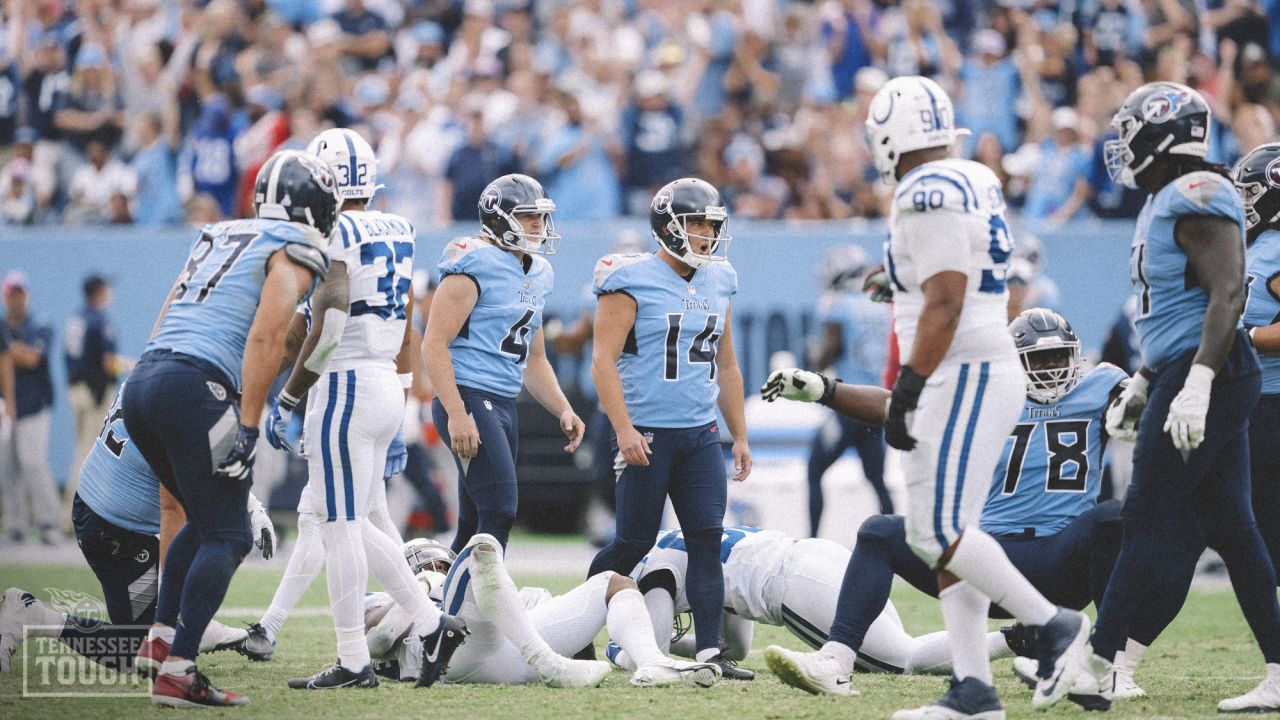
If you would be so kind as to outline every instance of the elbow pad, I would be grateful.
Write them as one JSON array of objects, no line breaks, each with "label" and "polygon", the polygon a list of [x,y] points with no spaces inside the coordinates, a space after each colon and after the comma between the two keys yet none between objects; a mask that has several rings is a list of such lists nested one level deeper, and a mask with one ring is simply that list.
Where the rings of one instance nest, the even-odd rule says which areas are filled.
[{"label": "elbow pad", "polygon": [[315,347],[304,363],[306,369],[317,374],[323,373],[331,355],[337,347],[343,335],[348,317],[346,313],[339,309],[331,308],[325,311],[319,339]]},{"label": "elbow pad", "polygon": [[299,243],[288,243],[284,249],[287,256],[295,263],[311,271],[318,280],[324,280],[330,264],[330,258],[324,251],[316,247]]}]

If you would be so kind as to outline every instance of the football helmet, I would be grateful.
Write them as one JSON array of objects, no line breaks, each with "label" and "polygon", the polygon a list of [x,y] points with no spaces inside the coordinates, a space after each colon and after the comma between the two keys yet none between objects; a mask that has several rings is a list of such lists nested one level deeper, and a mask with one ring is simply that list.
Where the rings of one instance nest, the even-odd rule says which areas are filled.
[{"label": "football helmet", "polygon": [[403,554],[414,575],[426,570],[447,574],[456,558],[456,554],[448,547],[432,539],[420,538],[407,541],[402,547]]},{"label": "football helmet", "polygon": [[336,225],[339,203],[336,178],[328,164],[314,155],[296,150],[282,150],[271,156],[258,172],[254,187],[254,207],[257,218],[282,220],[303,224],[314,228],[328,239]]},{"label": "football helmet", "polygon": [[1110,122],[1119,136],[1104,143],[1105,164],[1112,180],[1130,189],[1138,189],[1136,177],[1159,156],[1178,155],[1203,159],[1208,152],[1211,117],[1209,105],[1196,90],[1181,84],[1169,82],[1152,82],[1131,92]]},{"label": "football helmet", "polygon": [[[727,258],[728,246],[732,238],[728,232],[728,214],[719,191],[708,182],[695,178],[682,178],[664,185],[655,195],[651,203],[649,216],[652,235],[664,251],[695,269],[702,267],[708,263],[723,261]],[[705,219],[711,222],[715,232],[714,236],[691,235],[687,228],[689,219]],[[710,241],[709,251],[703,254],[695,252],[690,242],[691,238]]]},{"label": "football helmet", "polygon": [[1242,197],[1246,215],[1246,226],[1250,231],[1261,224],[1265,230],[1280,222],[1280,143],[1268,143],[1255,148],[1239,161],[1232,172],[1232,179]]},{"label": "football helmet", "polygon": [[[550,255],[557,251],[561,236],[555,232],[552,214],[555,210],[555,203],[547,197],[542,185],[534,178],[521,174],[508,174],[493,180],[481,193],[478,205],[482,236],[507,249],[531,253]],[[515,215],[537,213],[542,215],[543,224],[542,233],[527,233]]]},{"label": "football helmet", "polygon": [[1081,377],[1080,340],[1066,319],[1054,311],[1042,308],[1032,308],[1022,312],[1008,325],[1027,377],[1027,396],[1039,403],[1057,402],[1077,385]]},{"label": "football helmet", "polygon": [[946,92],[934,81],[920,76],[901,76],[889,81],[873,96],[865,123],[866,138],[871,150],[876,168],[882,179],[891,182],[895,179],[897,164],[904,153],[929,148],[950,146],[968,131],[957,130],[952,102]]},{"label": "football helmet", "polygon": [[824,255],[818,269],[819,283],[822,290],[840,293],[859,290],[861,286],[861,280],[867,269],[868,258],[866,253],[859,245],[847,244],[830,248]]},{"label": "football helmet", "polygon": [[307,151],[328,163],[333,169],[337,180],[339,196],[343,199],[372,200],[376,192],[384,186],[377,183],[377,159],[373,149],[361,135],[352,130],[344,128],[332,128],[317,135],[307,147]]}]

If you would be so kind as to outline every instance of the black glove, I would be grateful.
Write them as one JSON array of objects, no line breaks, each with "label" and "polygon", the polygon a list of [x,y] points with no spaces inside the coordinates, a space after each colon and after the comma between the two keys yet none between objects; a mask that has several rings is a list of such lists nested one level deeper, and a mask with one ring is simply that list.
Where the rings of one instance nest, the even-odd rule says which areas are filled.
[{"label": "black glove", "polygon": [[905,365],[901,368],[890,399],[885,425],[885,439],[890,446],[903,451],[909,451],[915,449],[916,441],[909,433],[907,427],[907,414],[916,409],[919,397],[925,386],[926,378],[913,370],[910,366]]},{"label": "black glove", "polygon": [[256,427],[252,428],[240,425],[234,446],[228,454],[219,464],[214,473],[215,477],[230,480],[243,480],[250,476],[256,454],[256,443],[259,436],[259,431]]}]

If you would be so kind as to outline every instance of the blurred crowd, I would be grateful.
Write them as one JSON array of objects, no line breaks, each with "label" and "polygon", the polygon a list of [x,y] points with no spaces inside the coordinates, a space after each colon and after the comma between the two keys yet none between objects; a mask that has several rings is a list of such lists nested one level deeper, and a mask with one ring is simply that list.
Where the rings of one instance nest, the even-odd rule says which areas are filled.
[{"label": "blurred crowd", "polygon": [[424,229],[474,217],[479,192],[490,178],[516,169],[542,178],[563,220],[603,219],[643,211],[656,186],[693,173],[722,188],[737,218],[802,219],[877,217],[886,212],[885,187],[878,184],[860,130],[870,97],[890,75],[921,74],[935,78],[955,97],[959,124],[973,130],[961,152],[995,168],[1024,219],[1052,224],[1084,216],[1134,216],[1141,199],[1109,183],[1100,150],[1111,114],[1129,91],[1146,80],[1176,80],[1200,89],[1216,110],[1212,159],[1226,164],[1275,135],[1280,101],[1274,58],[1280,57],[1280,2],[1269,0],[302,0],[5,0],[0,38],[0,223],[202,223],[246,213],[252,177],[271,151],[282,146],[300,147],[327,125],[355,127],[377,147],[384,192],[380,208],[407,216]]}]

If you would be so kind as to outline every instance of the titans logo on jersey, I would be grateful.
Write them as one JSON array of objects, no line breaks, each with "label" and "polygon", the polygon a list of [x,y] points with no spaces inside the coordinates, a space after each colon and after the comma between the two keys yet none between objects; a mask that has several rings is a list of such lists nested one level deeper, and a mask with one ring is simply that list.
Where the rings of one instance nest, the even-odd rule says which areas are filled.
[{"label": "titans logo on jersey", "polygon": [[1207,295],[1187,272],[1187,255],[1178,247],[1174,234],[1178,219],[1185,216],[1219,216],[1240,224],[1242,246],[1244,241],[1244,210],[1242,200],[1230,180],[1212,172],[1202,171],[1187,174],[1168,184],[1148,200],[1138,219],[1130,254],[1130,275],[1137,302],[1136,323],[1144,366],[1156,371],[1183,354],[1198,347],[1207,303]]},{"label": "titans logo on jersey", "polygon": [[733,295],[738,291],[737,273],[727,261],[707,264],[686,281],[655,254],[612,254],[601,259],[595,267],[594,292],[598,295],[620,292],[634,298],[638,309],[635,323],[618,362],[628,411],[635,426],[658,428],[690,428],[715,421],[719,389],[716,380],[716,355]]},{"label": "titans logo on jersey", "polygon": [[374,362],[390,366],[401,349],[407,320],[406,306],[411,285],[415,245],[413,224],[401,217],[376,211],[347,211],[340,214],[332,250],[333,260],[344,262],[348,273],[350,302],[349,315],[342,338],[329,363],[329,371],[339,371]]},{"label": "titans logo on jersey", "polygon": [[320,234],[297,223],[274,220],[252,219],[224,222],[205,226],[196,241],[175,287],[173,298],[156,334],[145,349],[167,349],[205,360],[217,367],[238,391],[241,385],[242,363],[248,332],[256,315],[269,260],[276,251],[285,249],[294,261],[310,270],[316,278],[322,277],[328,265],[327,242]]},{"label": "titans logo on jersey", "polygon": [[[1247,248],[1246,257],[1248,292],[1243,322],[1247,328],[1265,327],[1280,321],[1280,298],[1270,290],[1270,283],[1280,275],[1280,231],[1265,231]],[[1258,354],[1262,372],[1262,391],[1263,395],[1280,394],[1280,356],[1264,354]]]},{"label": "titans logo on jersey", "polygon": [[1103,418],[1113,391],[1127,376],[1122,370],[1104,362],[1087,374],[1072,391],[1055,403],[1041,403],[1028,399],[1019,422],[1005,445],[982,515],[981,528],[990,534],[997,535],[1023,532],[1027,528],[1034,528],[1037,537],[1054,534],[1066,527],[1070,522],[1096,504],[1100,486],[1104,448]]},{"label": "titans logo on jersey", "polygon": [[97,514],[114,525],[138,533],[155,535],[160,531],[159,481],[127,433],[120,408],[120,394],[116,395],[103,428],[82,465],[77,492],[85,503]]},{"label": "titans logo on jersey", "polygon": [[514,398],[519,394],[528,357],[529,342],[542,324],[542,314],[546,299],[553,289],[554,279],[550,263],[541,255],[527,254],[522,265],[516,256],[486,242],[472,238],[459,238],[448,243],[438,267],[441,278],[451,275],[464,275],[476,284],[478,295],[476,304],[458,334],[449,345],[456,384]]}]

